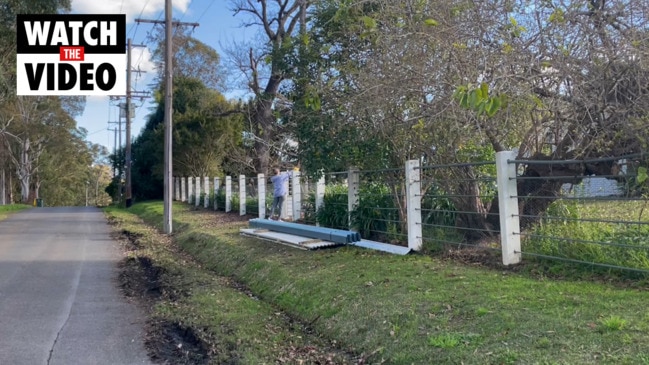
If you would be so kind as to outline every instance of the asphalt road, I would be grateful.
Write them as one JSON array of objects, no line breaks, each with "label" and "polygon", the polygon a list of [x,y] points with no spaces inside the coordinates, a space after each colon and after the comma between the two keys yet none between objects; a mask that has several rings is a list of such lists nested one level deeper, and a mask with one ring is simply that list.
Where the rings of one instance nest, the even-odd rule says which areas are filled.
[{"label": "asphalt road", "polygon": [[117,264],[121,257],[118,245],[109,236],[110,229],[101,211],[95,208],[74,207],[70,208],[35,208],[15,214],[0,223],[0,364],[25,365],[50,364],[71,365],[75,364],[86,365],[150,364],[143,343],[143,316],[136,306],[125,299],[117,287]]}]

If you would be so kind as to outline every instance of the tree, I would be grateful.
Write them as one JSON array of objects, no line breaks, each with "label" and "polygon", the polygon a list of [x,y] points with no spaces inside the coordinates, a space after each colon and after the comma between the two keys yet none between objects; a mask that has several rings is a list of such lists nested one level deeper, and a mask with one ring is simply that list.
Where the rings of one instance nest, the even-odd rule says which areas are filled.
[{"label": "tree", "polygon": [[260,0],[256,2],[249,0],[232,0],[232,9],[235,15],[242,14],[248,17],[244,22],[244,26],[259,26],[265,42],[260,48],[238,49],[230,52],[233,61],[248,80],[247,86],[254,95],[253,104],[250,113],[250,132],[254,141],[255,165],[257,172],[268,173],[273,144],[277,150],[276,138],[281,135],[281,129],[282,125],[278,113],[282,108],[278,106],[286,99],[281,98],[280,88],[284,82],[291,79],[294,73],[293,60],[296,54],[300,38],[296,36],[299,20],[304,20],[308,7],[312,4],[312,0]]},{"label": "tree", "polygon": [[[463,1],[419,2],[404,0],[347,1],[327,0],[319,3],[314,12],[309,35],[310,54],[301,76],[307,78],[310,88],[296,89],[294,115],[302,163],[312,169],[353,164],[375,168],[400,166],[407,158],[421,159],[428,164],[476,161],[502,149],[518,149],[520,158],[543,159],[566,159],[624,155],[644,151],[646,147],[649,73],[647,33],[649,2],[584,0],[566,3],[546,0],[469,3]],[[615,162],[545,168],[529,165],[524,174],[528,176],[552,176],[556,179],[519,182],[519,194],[532,196],[555,196],[563,182],[580,182],[580,176],[591,174],[610,176],[616,174]],[[458,225],[478,227],[488,232],[499,223],[488,219],[487,212],[497,210],[495,200],[454,200],[457,210],[477,213],[477,220],[460,217]],[[479,89],[482,84],[486,85],[487,97],[498,101],[498,107],[490,103],[488,117],[479,109],[466,108],[457,98],[459,91],[471,92]],[[476,182],[443,186],[452,195],[480,195],[481,184]],[[529,199],[522,201],[522,213],[531,215],[544,211],[552,199]],[[481,173],[471,167],[447,173],[443,180],[471,180]]]},{"label": "tree", "polygon": [[[224,90],[225,74],[220,63],[220,56],[215,49],[197,39],[192,37],[190,30],[180,26],[174,29],[172,41],[173,55],[173,78],[191,78],[201,80],[205,87],[215,90]],[[165,49],[164,44],[165,37],[164,28],[159,28],[158,32],[154,36],[157,40],[157,46],[152,55],[152,59],[156,66],[158,72],[157,79],[157,84],[163,85],[164,81],[164,65]]]},{"label": "tree", "polygon": [[37,173],[40,166],[39,160],[43,152],[47,149],[48,145],[56,145],[56,139],[63,135],[67,136],[68,131],[74,128],[75,123],[67,110],[82,110],[82,101],[64,103],[65,99],[54,97],[32,96],[18,96],[5,104],[5,112],[12,117],[1,127],[4,143],[9,156],[15,168],[16,174],[21,186],[21,201],[28,204],[33,198],[37,198],[39,185],[37,180],[35,186],[33,179]]},{"label": "tree", "polygon": [[55,13],[62,10],[69,10],[70,0],[45,1],[41,0],[15,1],[9,0],[0,4],[2,21],[0,25],[0,137],[2,144],[0,148],[4,150],[2,154],[9,157],[15,169],[15,174],[21,184],[21,201],[29,202],[34,194],[38,194],[38,185],[32,190],[31,180],[38,170],[38,161],[45,148],[46,141],[52,134],[57,132],[62,125],[68,123],[69,117],[65,116],[62,100],[51,97],[27,97],[15,95],[15,83],[16,77],[15,62],[16,14],[23,13]]},{"label": "tree", "polygon": [[[237,154],[242,141],[242,118],[240,114],[232,112],[237,109],[237,105],[229,102],[217,91],[210,89],[197,79],[179,76],[174,83],[173,115],[174,129],[173,137],[174,171],[179,176],[216,176],[222,173],[221,166],[225,157],[230,154]],[[143,199],[160,198],[162,193],[163,171],[163,127],[164,100],[160,91],[155,96],[158,104],[150,116],[143,131],[133,142],[133,191],[136,196]]]},{"label": "tree", "polygon": [[47,205],[56,206],[76,206],[85,205],[86,187],[89,193],[89,204],[107,205],[111,199],[106,195],[96,193],[100,188],[107,185],[110,178],[106,171],[109,167],[101,164],[107,152],[103,146],[90,144],[86,141],[87,131],[81,127],[60,135],[44,150],[39,159],[39,168],[33,183],[40,191],[38,196],[43,199]]}]

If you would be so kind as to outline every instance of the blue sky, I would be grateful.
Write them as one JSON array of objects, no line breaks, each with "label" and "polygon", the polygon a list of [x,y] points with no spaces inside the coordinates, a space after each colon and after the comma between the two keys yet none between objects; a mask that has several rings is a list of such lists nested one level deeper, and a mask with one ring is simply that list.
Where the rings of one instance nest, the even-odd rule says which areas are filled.
[{"label": "blue sky", "polygon": [[[241,27],[242,18],[232,16],[229,0],[173,0],[173,18],[186,22],[197,22],[201,24],[194,29],[194,37],[216,49],[221,56],[223,62],[228,62],[221,46],[227,46],[234,41],[245,41],[251,38],[257,33],[257,29]],[[72,0],[73,12],[85,14],[98,13],[122,13],[127,15],[127,37],[132,38],[133,44],[146,44],[147,33],[153,29],[153,24],[142,23],[138,25],[133,20],[137,18],[164,20],[164,0]],[[88,129],[88,141],[106,146],[112,152],[114,145],[114,132],[106,130],[109,126],[108,121],[118,121],[118,107],[106,97],[88,97],[84,114],[76,118],[79,126]],[[148,91],[155,72],[149,59],[150,49],[135,48],[132,57],[134,67],[149,71],[134,79],[133,90]],[[132,124],[133,136],[138,136],[145,123],[145,118],[151,106],[150,102],[136,103],[138,107]],[[244,91],[230,90],[230,95],[240,95]]]}]

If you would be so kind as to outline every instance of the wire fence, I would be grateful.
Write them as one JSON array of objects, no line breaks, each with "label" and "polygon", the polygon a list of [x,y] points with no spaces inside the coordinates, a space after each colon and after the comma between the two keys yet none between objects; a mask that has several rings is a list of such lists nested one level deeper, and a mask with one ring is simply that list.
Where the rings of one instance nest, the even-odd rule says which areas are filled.
[{"label": "wire fence", "polygon": [[[320,181],[303,176],[297,181],[290,181],[282,215],[284,219],[306,224],[358,231],[364,239],[411,247],[413,239],[420,239],[426,252],[434,252],[446,248],[470,248],[502,251],[505,264],[506,238],[512,235],[516,237],[513,254],[521,257],[589,264],[607,268],[622,268],[635,271],[649,271],[649,183],[646,157],[639,155],[614,158],[563,161],[499,160],[417,167],[417,194],[413,195],[408,167],[359,171],[326,172]],[[261,180],[266,193],[260,197],[259,177],[245,177],[245,196],[239,194],[239,177],[232,177],[230,186],[231,212],[240,214],[241,198],[247,215],[259,217],[260,199],[264,199],[262,216],[268,217],[273,199],[273,187],[268,176]],[[219,186],[213,187],[209,199],[222,211],[226,206],[225,179],[221,177]],[[415,223],[422,232],[414,238],[408,231],[413,229]],[[416,201],[416,212],[408,211],[408,205]],[[191,182],[186,182],[186,188],[191,195]],[[516,190],[502,190],[509,184]],[[512,169],[502,170],[503,164]]]},{"label": "wire fence", "polygon": [[614,158],[592,159],[585,161],[511,161],[517,168],[517,177],[520,231],[515,233],[521,236],[521,254],[525,257],[532,257],[593,265],[601,267],[649,272],[649,217],[645,170],[641,154]]},{"label": "wire fence", "polygon": [[407,202],[404,169],[384,169],[368,171],[359,171],[358,176],[359,184],[357,201],[350,215],[351,225],[357,229],[363,237],[377,241],[406,246],[408,246],[406,206]]},{"label": "wire fence", "polygon": [[476,247],[490,249],[499,249],[499,220],[495,162],[476,162],[429,166],[421,166],[421,183],[422,199],[421,204],[423,241],[436,246],[452,245],[460,247]]}]

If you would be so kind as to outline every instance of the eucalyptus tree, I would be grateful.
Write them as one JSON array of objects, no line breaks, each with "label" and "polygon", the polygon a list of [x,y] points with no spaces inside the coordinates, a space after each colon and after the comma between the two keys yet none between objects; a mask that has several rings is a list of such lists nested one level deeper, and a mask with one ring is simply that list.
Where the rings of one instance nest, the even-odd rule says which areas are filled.
[{"label": "eucalyptus tree", "polygon": [[[38,102],[38,98],[30,100],[17,98],[15,94],[16,84],[16,14],[30,13],[35,14],[51,14],[70,9],[70,0],[5,0],[0,3],[0,143],[0,156],[7,160],[15,161],[23,158],[8,148],[7,141],[14,139],[12,134],[8,134],[7,126],[16,120],[16,111],[27,104],[33,104]],[[11,180],[15,172],[21,169],[11,171],[7,169],[6,163],[3,163],[2,174],[5,178],[5,183]],[[21,184],[24,193],[24,180]],[[30,147],[29,143],[22,144]],[[10,192],[12,187],[8,186]]]}]

